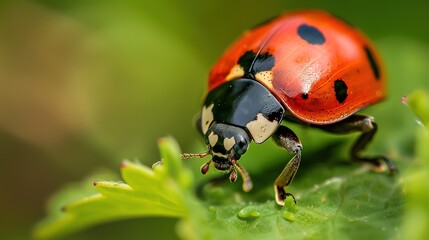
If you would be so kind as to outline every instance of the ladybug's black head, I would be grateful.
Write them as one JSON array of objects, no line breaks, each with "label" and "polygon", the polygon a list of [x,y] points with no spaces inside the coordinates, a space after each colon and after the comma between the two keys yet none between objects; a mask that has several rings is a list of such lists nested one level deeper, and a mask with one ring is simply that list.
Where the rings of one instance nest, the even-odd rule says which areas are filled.
[{"label": "ladybug's black head", "polygon": [[213,155],[212,156],[212,160],[216,169],[223,171],[225,170],[229,170],[233,165],[231,161],[232,159],[236,160],[240,159],[241,155],[246,152],[251,141],[249,136],[245,130],[239,127],[234,126],[220,123],[214,123],[205,134],[205,141],[209,149],[209,154]]},{"label": "ladybug's black head", "polygon": [[222,123],[214,123],[208,130],[205,135],[205,141],[208,147],[208,152],[201,154],[183,154],[181,158],[204,157],[208,155],[212,155],[212,159],[201,167],[201,173],[206,174],[209,169],[209,166],[212,162],[217,170],[230,172],[230,181],[234,182],[237,178],[236,168],[240,172],[243,178],[243,189],[246,191],[250,191],[252,187],[252,183],[247,173],[236,161],[246,152],[251,141],[249,134],[242,128]]}]

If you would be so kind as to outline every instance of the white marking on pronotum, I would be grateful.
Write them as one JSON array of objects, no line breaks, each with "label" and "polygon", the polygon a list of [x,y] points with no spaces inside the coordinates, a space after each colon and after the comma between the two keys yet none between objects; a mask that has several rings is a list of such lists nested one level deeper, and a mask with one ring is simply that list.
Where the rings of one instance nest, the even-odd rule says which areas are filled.
[{"label": "white marking on pronotum", "polygon": [[245,73],[243,68],[239,65],[238,64],[236,65],[231,69],[229,74],[225,77],[226,81],[228,81],[239,78],[243,76],[244,76]]},{"label": "white marking on pronotum", "polygon": [[262,71],[255,74],[255,76],[256,80],[260,81],[262,83],[266,86],[270,88],[273,88],[272,79],[273,81],[273,75],[272,71]]},{"label": "white marking on pronotum", "polygon": [[234,146],[236,142],[234,138],[235,137],[230,137],[232,138],[225,138],[224,141],[224,148],[228,151]]},{"label": "white marking on pronotum", "polygon": [[208,106],[209,107],[203,106],[201,119],[202,129],[203,133],[205,134],[208,130],[208,129],[214,118],[212,109],[213,111],[214,104],[210,104],[212,105]]},{"label": "white marking on pronotum", "polygon": [[278,126],[278,121],[274,120],[275,121],[270,121],[261,114],[263,113],[258,113],[255,120],[252,121],[247,124],[246,125],[247,130],[248,129],[252,136],[256,144],[257,143],[261,143],[267,139],[274,133]]},{"label": "white marking on pronotum", "polygon": [[215,156],[221,157],[227,159],[228,159],[228,155],[223,154],[215,152],[211,152],[212,155]]},{"label": "white marking on pronotum", "polygon": [[217,142],[219,137],[213,132],[211,132],[208,137],[209,143],[213,148]]}]

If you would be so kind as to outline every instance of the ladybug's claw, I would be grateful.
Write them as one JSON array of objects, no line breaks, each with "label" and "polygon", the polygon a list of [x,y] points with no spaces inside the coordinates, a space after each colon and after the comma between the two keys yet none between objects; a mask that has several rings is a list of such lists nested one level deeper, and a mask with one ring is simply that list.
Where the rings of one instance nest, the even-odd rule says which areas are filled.
[{"label": "ladybug's claw", "polygon": [[369,168],[375,172],[388,172],[388,174],[392,176],[400,173],[396,166],[389,158],[383,156],[379,156],[377,157],[373,157],[369,158],[365,157],[354,157],[353,159],[363,164],[368,166]]},{"label": "ladybug's claw", "polygon": [[297,204],[296,198],[290,193],[286,192],[283,187],[275,186],[275,196],[277,204],[283,206],[285,205],[285,199],[288,197],[292,197],[294,201],[295,204]]},{"label": "ladybug's claw", "polygon": [[399,170],[398,169],[394,163],[389,158],[382,156],[380,159],[384,161],[387,166],[389,170],[389,174],[392,175],[399,174]]},{"label": "ladybug's claw", "polygon": [[297,204],[296,198],[290,193],[286,193],[286,197],[292,197],[294,201],[295,204]]}]

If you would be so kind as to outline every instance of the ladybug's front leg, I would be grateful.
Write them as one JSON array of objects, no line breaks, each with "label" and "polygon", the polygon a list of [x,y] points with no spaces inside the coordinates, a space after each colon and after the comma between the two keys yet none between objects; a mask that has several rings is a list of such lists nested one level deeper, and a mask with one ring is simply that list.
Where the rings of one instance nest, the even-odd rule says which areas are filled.
[{"label": "ladybug's front leg", "polygon": [[273,136],[273,138],[277,145],[278,145],[289,152],[296,154],[288,163],[281,173],[277,178],[274,183],[275,195],[277,204],[284,206],[284,202],[287,196],[291,196],[296,203],[294,196],[291,194],[286,192],[285,189],[292,181],[299,167],[300,162],[301,158],[302,145],[300,141],[294,132],[285,126],[281,125],[276,131]]},{"label": "ladybug's front leg", "polygon": [[[354,144],[352,148],[351,153],[352,160],[358,161],[361,163],[366,164],[372,169],[379,172],[384,171],[386,164],[389,170],[392,175],[397,169],[393,162],[387,158],[383,156],[369,157],[362,157],[361,153],[368,144],[371,141],[377,130],[377,125],[374,121],[373,117],[360,115],[353,115],[348,118],[344,120],[334,124],[321,126],[317,126],[318,128],[334,133],[344,134],[354,132],[361,132],[360,136]],[[385,164],[384,166],[383,161]]]}]

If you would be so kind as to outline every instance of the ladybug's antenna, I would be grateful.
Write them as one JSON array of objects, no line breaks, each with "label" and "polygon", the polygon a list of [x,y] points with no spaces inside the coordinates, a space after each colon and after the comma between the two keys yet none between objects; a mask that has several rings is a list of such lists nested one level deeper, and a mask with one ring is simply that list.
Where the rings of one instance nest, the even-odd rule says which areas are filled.
[{"label": "ladybug's antenna", "polygon": [[202,158],[206,157],[209,153],[208,151],[206,152],[197,154],[191,153],[185,153],[181,154],[181,158],[183,159],[194,158]]},{"label": "ladybug's antenna", "polygon": [[241,167],[242,166],[238,164],[235,159],[231,159],[231,161],[234,167],[231,169],[230,180],[231,181],[235,181],[236,177],[236,172],[234,168],[235,166],[240,173],[243,179],[243,185],[242,187],[245,192],[249,192],[253,187],[253,184],[250,177],[245,169]]},{"label": "ladybug's antenna", "polygon": [[[208,152],[198,153],[200,154],[189,153],[185,153],[181,154],[181,158],[183,159],[196,158],[203,158],[210,154],[210,151],[206,151]],[[212,160],[210,160],[201,167],[201,169],[200,169],[202,174],[206,174],[208,172],[210,164],[212,163]]]}]

